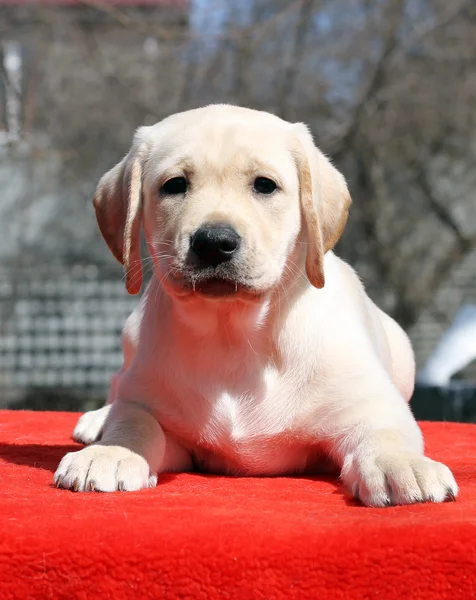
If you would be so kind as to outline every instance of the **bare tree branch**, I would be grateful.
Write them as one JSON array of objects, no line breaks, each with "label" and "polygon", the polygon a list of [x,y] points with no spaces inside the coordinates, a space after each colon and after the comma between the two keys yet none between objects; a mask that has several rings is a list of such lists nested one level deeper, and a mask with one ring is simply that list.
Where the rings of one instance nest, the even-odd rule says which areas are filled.
[{"label": "bare tree branch", "polygon": [[288,60],[284,67],[280,88],[277,95],[278,99],[277,101],[278,111],[284,119],[288,119],[289,107],[289,102],[291,98],[299,71],[299,66],[301,62],[304,51],[306,38],[306,32],[308,28],[314,4],[314,0],[304,0],[301,5],[294,36],[292,42],[292,50]]},{"label": "bare tree branch", "polygon": [[347,146],[351,143],[359,128],[363,113],[371,99],[376,95],[383,85],[385,80],[385,76],[390,59],[398,43],[398,29],[401,22],[404,8],[404,0],[389,0],[385,17],[387,30],[383,40],[383,47],[378,60],[374,66],[364,90],[354,108],[352,114],[344,128],[338,135],[337,139],[331,141],[330,146],[333,155],[337,158],[345,151]]},{"label": "bare tree branch", "polygon": [[[415,180],[419,186],[425,198],[430,209],[440,221],[444,227],[448,228],[455,236],[460,253],[464,254],[476,244],[476,239],[469,239],[463,234],[458,224],[453,217],[450,211],[437,200],[432,191],[432,189],[425,172],[424,166],[420,165],[415,174]],[[460,255],[456,253],[457,258]]]}]

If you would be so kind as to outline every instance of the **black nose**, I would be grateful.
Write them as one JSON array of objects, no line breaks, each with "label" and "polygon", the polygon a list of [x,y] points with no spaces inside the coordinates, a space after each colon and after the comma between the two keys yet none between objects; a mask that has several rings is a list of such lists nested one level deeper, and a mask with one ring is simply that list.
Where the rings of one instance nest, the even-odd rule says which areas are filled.
[{"label": "black nose", "polygon": [[206,224],[198,229],[192,236],[190,243],[191,252],[199,262],[201,266],[210,266],[215,267],[223,263],[231,260],[238,250],[240,246],[241,239],[239,235],[231,226],[222,224]]}]

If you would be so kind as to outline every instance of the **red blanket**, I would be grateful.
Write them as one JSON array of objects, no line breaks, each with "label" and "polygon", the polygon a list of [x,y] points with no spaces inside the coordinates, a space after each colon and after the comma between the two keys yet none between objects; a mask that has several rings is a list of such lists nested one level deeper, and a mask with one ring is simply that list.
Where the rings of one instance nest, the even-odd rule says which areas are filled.
[{"label": "red blanket", "polygon": [[334,478],[231,478],[185,474],[163,476],[157,488],[134,493],[82,494],[52,488],[52,475],[62,455],[78,447],[68,439],[77,415],[0,411],[0,599],[128,600],[169,599],[295,599],[464,600],[476,599],[476,425],[439,423],[422,425],[429,455],[450,465],[462,490],[457,503],[376,509],[363,508],[345,496]]}]

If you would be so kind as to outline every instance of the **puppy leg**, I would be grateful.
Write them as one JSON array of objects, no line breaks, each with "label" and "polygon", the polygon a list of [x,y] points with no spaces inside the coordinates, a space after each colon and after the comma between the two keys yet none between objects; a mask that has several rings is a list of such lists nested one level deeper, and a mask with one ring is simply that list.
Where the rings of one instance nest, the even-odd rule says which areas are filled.
[{"label": "puppy leg", "polygon": [[335,456],[342,466],[341,477],[348,489],[365,505],[378,507],[421,502],[443,502],[448,499],[454,500],[458,493],[458,487],[452,473],[447,467],[424,456],[421,432],[406,402],[393,385],[383,380],[377,386],[374,382],[362,382],[362,389],[366,391],[367,399],[350,404],[339,416],[338,432],[334,439]]},{"label": "puppy leg", "polygon": [[166,439],[163,431],[156,419],[145,407],[137,403],[117,401],[111,406],[101,441],[77,452],[67,454],[62,460],[54,476],[55,486],[80,491],[114,491],[118,490],[131,491],[156,485],[158,473],[164,471],[164,460],[166,448]]}]

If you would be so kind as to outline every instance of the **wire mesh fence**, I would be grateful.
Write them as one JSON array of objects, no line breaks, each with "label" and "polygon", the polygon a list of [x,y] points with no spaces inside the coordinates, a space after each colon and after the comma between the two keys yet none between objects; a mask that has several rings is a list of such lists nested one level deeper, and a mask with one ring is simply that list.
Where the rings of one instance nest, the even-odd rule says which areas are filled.
[{"label": "wire mesh fence", "polygon": [[103,402],[111,375],[122,363],[120,333],[125,320],[137,302],[137,298],[127,296],[119,269],[101,270],[92,265],[76,265],[69,267],[59,266],[53,267],[25,268],[15,274],[15,282],[6,271],[0,272],[0,302],[2,318],[0,341],[0,395],[3,406],[29,406],[35,397],[37,403],[56,408],[71,408]]}]

